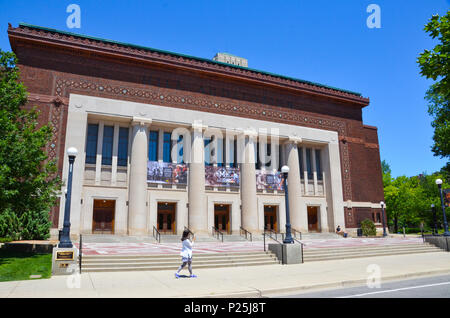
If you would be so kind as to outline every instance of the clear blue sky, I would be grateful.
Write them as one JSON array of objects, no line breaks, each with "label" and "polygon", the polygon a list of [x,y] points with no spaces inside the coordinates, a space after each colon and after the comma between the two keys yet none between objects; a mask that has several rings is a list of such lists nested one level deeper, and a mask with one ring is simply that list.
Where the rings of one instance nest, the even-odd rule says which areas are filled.
[{"label": "clear blue sky", "polygon": [[[218,52],[227,52],[249,59],[249,67],[359,92],[370,99],[370,105],[363,110],[363,123],[378,127],[381,157],[390,164],[394,176],[403,175],[413,176],[423,172],[432,173],[445,165],[446,161],[433,156],[431,149],[433,132],[424,95],[431,82],[420,77],[416,58],[426,48],[431,49],[436,44],[422,29],[433,13],[444,14],[450,7],[450,0],[359,0],[334,1],[330,0],[261,1],[239,0],[215,1],[211,0],[121,1],[58,0],[46,1],[0,0],[0,49],[11,51],[7,35],[7,22],[16,26],[21,22],[192,55],[210,59]],[[67,16],[66,9],[69,4],[78,4],[81,9],[81,29],[69,29],[66,24]],[[381,7],[381,29],[369,29],[366,24],[368,5],[374,3]]]}]

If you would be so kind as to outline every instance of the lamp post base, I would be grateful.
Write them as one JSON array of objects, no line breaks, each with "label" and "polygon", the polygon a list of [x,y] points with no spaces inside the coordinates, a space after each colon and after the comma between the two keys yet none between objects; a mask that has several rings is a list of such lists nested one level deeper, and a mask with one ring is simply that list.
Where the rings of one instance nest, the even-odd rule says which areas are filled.
[{"label": "lamp post base", "polygon": [[298,264],[303,263],[302,247],[301,244],[290,244],[292,243],[285,244],[281,244],[275,243],[273,244],[268,244],[268,247],[271,252],[273,252],[282,263],[283,264]]}]

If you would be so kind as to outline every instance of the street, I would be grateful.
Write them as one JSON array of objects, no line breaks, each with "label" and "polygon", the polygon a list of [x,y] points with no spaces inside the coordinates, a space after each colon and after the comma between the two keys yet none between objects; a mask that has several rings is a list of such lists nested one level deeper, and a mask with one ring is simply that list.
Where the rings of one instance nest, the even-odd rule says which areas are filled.
[{"label": "street", "polygon": [[290,295],[278,296],[285,298],[450,298],[450,275],[443,275],[441,276],[433,276],[416,279],[401,280],[382,283],[381,284],[380,288],[370,288],[365,285],[357,287],[333,289],[305,293],[301,293]]}]

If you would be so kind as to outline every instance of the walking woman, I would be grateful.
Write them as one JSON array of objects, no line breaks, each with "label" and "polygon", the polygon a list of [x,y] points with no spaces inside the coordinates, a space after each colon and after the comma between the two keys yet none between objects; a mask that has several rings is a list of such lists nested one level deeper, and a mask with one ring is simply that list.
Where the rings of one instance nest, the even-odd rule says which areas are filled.
[{"label": "walking woman", "polygon": [[192,242],[189,238],[190,231],[186,229],[183,232],[181,240],[182,242],[182,250],[180,254],[182,258],[182,263],[175,274],[175,277],[178,278],[180,277],[179,272],[187,265],[188,265],[188,269],[190,273],[190,277],[193,278],[198,277],[192,273],[192,248],[194,243],[195,237],[193,237]]}]

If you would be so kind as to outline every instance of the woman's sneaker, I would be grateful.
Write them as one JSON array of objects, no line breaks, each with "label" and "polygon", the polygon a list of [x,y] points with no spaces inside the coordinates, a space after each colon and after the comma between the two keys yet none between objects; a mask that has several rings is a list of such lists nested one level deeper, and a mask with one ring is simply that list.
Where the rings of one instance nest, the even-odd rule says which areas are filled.
[{"label": "woman's sneaker", "polygon": [[175,273],[175,277],[178,278],[181,276],[177,273]]},{"label": "woman's sneaker", "polygon": [[189,278],[197,278],[197,276],[193,274],[189,276],[191,277]]}]

